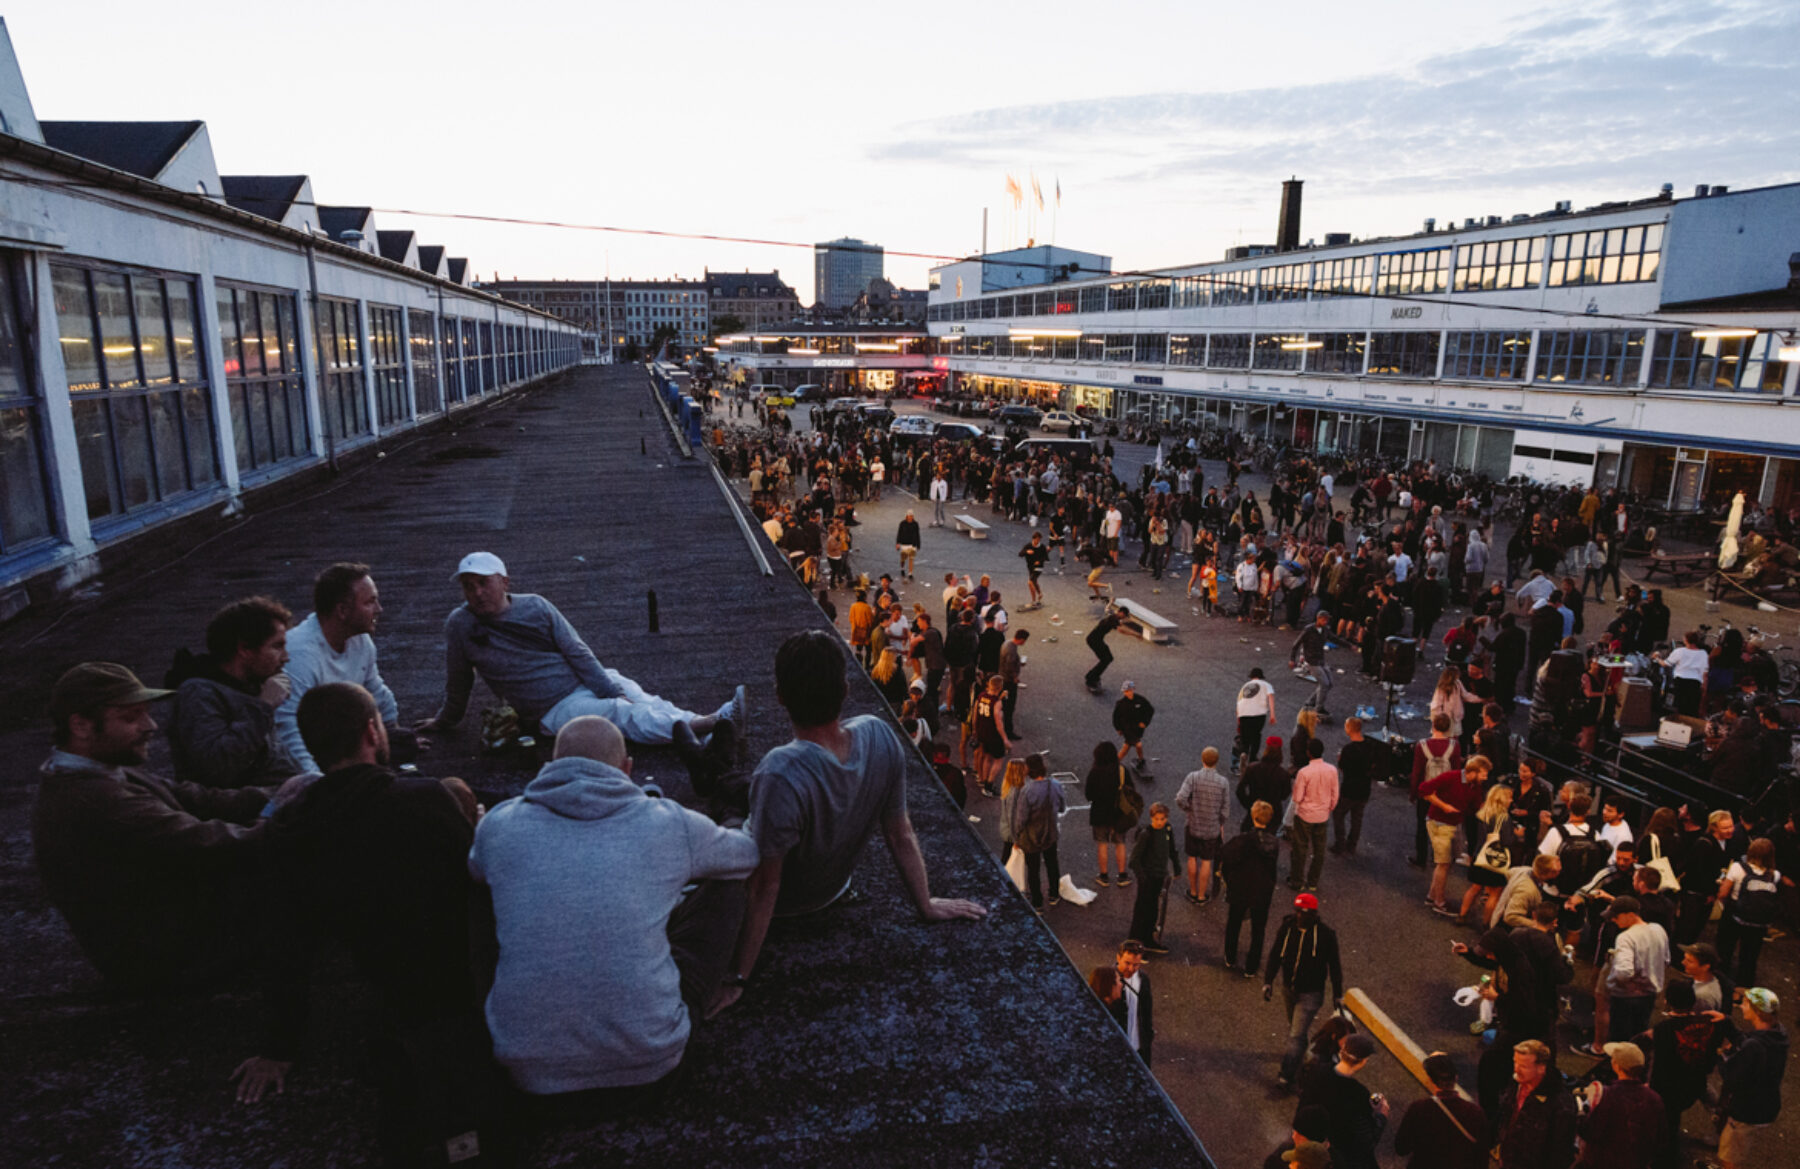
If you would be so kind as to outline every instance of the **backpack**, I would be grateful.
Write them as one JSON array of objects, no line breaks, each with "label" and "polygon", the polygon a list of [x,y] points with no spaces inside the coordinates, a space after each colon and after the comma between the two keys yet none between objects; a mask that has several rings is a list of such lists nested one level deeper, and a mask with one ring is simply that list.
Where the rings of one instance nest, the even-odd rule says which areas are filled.
[{"label": "backpack", "polygon": [[1774,921],[1779,909],[1780,874],[1772,868],[1759,875],[1746,865],[1744,878],[1739,885],[1732,903],[1732,915],[1739,924],[1761,929]]},{"label": "backpack", "polygon": [[1424,773],[1420,783],[1420,789],[1451,769],[1451,762],[1454,751],[1454,741],[1445,739],[1446,748],[1441,754],[1435,753],[1427,746],[1429,739],[1418,744],[1418,748],[1424,754]]},{"label": "backpack", "polygon": [[1141,817],[1145,806],[1142,794],[1138,791],[1126,768],[1120,766],[1120,788],[1118,800],[1118,809],[1121,825],[1128,828],[1136,825]]},{"label": "backpack", "polygon": [[1557,855],[1562,865],[1559,886],[1572,892],[1581,888],[1611,860],[1612,844],[1598,838],[1591,825],[1582,825],[1586,830],[1585,835],[1570,835],[1570,825],[1565,824],[1559,829],[1564,839]]}]

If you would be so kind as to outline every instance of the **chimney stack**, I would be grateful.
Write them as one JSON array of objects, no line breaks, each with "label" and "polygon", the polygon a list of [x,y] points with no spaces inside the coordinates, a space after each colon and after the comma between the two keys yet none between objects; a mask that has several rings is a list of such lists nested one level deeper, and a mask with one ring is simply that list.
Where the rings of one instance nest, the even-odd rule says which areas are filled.
[{"label": "chimney stack", "polygon": [[1282,183],[1282,194],[1275,250],[1281,252],[1293,251],[1298,247],[1300,236],[1300,223],[1303,179],[1292,178]]}]

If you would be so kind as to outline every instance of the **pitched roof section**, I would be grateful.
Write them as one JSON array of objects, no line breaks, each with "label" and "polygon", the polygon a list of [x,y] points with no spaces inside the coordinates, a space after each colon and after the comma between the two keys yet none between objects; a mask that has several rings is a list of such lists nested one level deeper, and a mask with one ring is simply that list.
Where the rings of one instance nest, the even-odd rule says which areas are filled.
[{"label": "pitched roof section", "polygon": [[447,276],[447,269],[444,265],[445,247],[438,245],[420,245],[418,251],[420,266],[425,272],[441,276]]},{"label": "pitched roof section", "polygon": [[278,222],[282,222],[307,182],[306,175],[290,176],[220,176],[223,193],[228,204],[238,209]]},{"label": "pitched roof section", "polygon": [[338,240],[345,231],[362,231],[373,212],[367,207],[321,206],[317,208],[320,227],[331,239]]},{"label": "pitched roof section", "polygon": [[380,254],[386,259],[398,263],[410,263],[409,255],[415,236],[415,232],[404,230],[378,230],[377,235]]},{"label": "pitched roof section", "polygon": [[464,258],[449,258],[447,262],[448,278],[451,282],[460,285],[467,285],[468,267],[468,260]]},{"label": "pitched roof section", "polygon": [[40,121],[45,144],[55,149],[115,169],[156,181],[189,140],[205,126],[202,121],[164,122]]}]

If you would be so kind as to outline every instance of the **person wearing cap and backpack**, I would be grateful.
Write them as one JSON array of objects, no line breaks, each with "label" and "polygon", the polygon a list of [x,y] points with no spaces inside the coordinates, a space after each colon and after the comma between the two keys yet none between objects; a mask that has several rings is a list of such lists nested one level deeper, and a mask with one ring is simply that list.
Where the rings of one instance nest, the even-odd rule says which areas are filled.
[{"label": "person wearing cap and backpack", "polygon": [[36,862],[49,899],[65,917],[81,949],[111,987],[130,992],[163,991],[192,985],[248,963],[256,916],[256,878],[266,845],[264,813],[276,791],[267,787],[216,789],[167,779],[144,768],[157,725],[150,706],[174,692],[145,687],[128,668],[114,663],[90,662],[72,667],[55,682],[50,697],[55,746],[43,767],[31,829]]},{"label": "person wearing cap and backpack", "polygon": [[1416,867],[1427,867],[1429,854],[1427,821],[1430,805],[1422,793],[1423,786],[1446,772],[1460,770],[1463,765],[1462,751],[1452,735],[1452,720],[1448,714],[1441,712],[1432,716],[1430,736],[1414,745],[1410,790],[1414,804],[1416,825],[1414,855],[1407,859]]},{"label": "person wearing cap and backpack", "polygon": [[615,724],[629,741],[650,745],[673,744],[702,787],[728,766],[727,751],[744,729],[746,690],[739,685],[732,700],[706,716],[690,712],[648,693],[635,681],[602,665],[574,627],[547,598],[511,591],[506,565],[493,553],[477,552],[462,558],[452,579],[460,585],[465,599],[446,619],[446,697],[438,713],[417,728],[423,731],[455,728],[465,714],[476,672],[522,718],[551,736],[578,716],[597,715]]},{"label": "person wearing cap and backpack", "polygon": [[1323,1006],[1325,982],[1330,978],[1332,1002],[1342,1002],[1343,980],[1337,934],[1319,919],[1319,899],[1311,893],[1301,893],[1293,900],[1294,912],[1286,916],[1279,926],[1266,961],[1263,992],[1264,1001],[1272,1000],[1275,981],[1279,973],[1290,1030],[1277,1081],[1284,1090],[1293,1087],[1313,1021]]}]

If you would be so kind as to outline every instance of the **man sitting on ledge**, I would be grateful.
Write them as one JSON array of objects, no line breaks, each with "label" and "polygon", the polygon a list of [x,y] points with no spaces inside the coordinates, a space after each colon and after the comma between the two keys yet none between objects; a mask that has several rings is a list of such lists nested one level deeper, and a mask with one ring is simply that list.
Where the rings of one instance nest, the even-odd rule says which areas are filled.
[{"label": "man sitting on ledge", "polygon": [[777,696],[793,723],[794,740],[768,752],[751,778],[750,821],[762,860],[750,878],[746,912],[733,963],[714,997],[709,1016],[735,1003],[755,966],[772,918],[810,913],[835,904],[848,893],[855,864],[867,840],[879,827],[917,912],[928,922],[984,917],[987,910],[972,901],[931,897],[925,864],[907,810],[905,794],[906,744],[890,724],[874,714],[839,721],[847,691],[846,656],[838,637],[819,631],[805,631],[789,637],[778,650],[775,665]]},{"label": "man sitting on ledge", "polygon": [[144,687],[124,665],[91,662],[72,667],[54,684],[50,699],[56,746],[44,766],[32,826],[37,865],[51,902],[62,912],[86,956],[113,987],[137,991],[169,989],[203,981],[250,960],[256,872],[264,839],[260,815],[274,789],[255,787],[219,790],[162,778],[142,768],[157,727],[149,706],[172,692]]},{"label": "man sitting on ledge", "polygon": [[744,878],[757,865],[757,845],[742,829],[729,829],[633,783],[625,740],[605,718],[585,716],[571,720],[556,738],[555,756],[517,798],[498,804],[478,826],[468,871],[491,891],[499,961],[485,1007],[497,1058],[520,1089],[535,1096],[557,1098],[552,1107],[650,1104],[667,1090],[685,1054],[693,1022],[703,1010],[729,959],[744,909]]},{"label": "man sitting on ledge", "polygon": [[549,600],[535,594],[512,594],[505,564],[493,553],[477,552],[464,557],[452,579],[461,585],[466,603],[454,609],[445,623],[447,681],[445,702],[437,715],[416,728],[423,732],[456,727],[466,711],[475,672],[518,714],[522,725],[535,725],[552,736],[577,717],[592,715],[609,719],[630,741],[648,745],[672,744],[701,783],[720,770],[737,731],[743,726],[745,690],[739,685],[732,700],[710,715],[695,715],[645,691],[634,681],[602,665],[572,625]]}]

